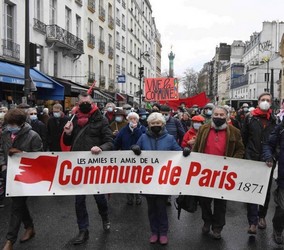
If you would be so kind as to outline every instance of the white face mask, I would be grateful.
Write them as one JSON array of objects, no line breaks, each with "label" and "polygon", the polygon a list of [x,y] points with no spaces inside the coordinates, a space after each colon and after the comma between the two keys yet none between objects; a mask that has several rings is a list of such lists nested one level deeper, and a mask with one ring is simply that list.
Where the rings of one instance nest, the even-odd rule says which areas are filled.
[{"label": "white face mask", "polygon": [[166,115],[165,113],[164,117],[166,121],[168,121],[170,117],[170,115],[168,114]]},{"label": "white face mask", "polygon": [[37,120],[38,119],[37,115],[30,115],[30,119],[33,120]]},{"label": "white face mask", "polygon": [[259,103],[259,107],[260,109],[265,111],[269,109],[270,107],[270,103],[266,101],[263,101]]},{"label": "white face mask", "polygon": [[195,130],[198,130],[202,125],[202,123],[193,123],[192,125]]},{"label": "white face mask", "polygon": [[107,110],[109,112],[113,112],[113,108],[112,107],[108,107]]}]

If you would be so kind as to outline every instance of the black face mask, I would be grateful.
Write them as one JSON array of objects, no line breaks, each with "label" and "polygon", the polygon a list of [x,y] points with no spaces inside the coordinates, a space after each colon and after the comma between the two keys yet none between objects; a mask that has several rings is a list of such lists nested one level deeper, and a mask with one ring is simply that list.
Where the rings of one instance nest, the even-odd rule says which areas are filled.
[{"label": "black face mask", "polygon": [[218,127],[219,127],[223,125],[224,123],[225,125],[226,119],[225,118],[221,118],[217,117],[218,118],[212,118],[213,121],[217,128]]},{"label": "black face mask", "polygon": [[89,113],[90,112],[92,108],[91,104],[87,102],[84,102],[80,104],[79,107],[80,111],[85,114]]},{"label": "black face mask", "polygon": [[158,135],[162,129],[162,126],[153,126],[149,128],[151,129],[150,130],[156,135]]}]

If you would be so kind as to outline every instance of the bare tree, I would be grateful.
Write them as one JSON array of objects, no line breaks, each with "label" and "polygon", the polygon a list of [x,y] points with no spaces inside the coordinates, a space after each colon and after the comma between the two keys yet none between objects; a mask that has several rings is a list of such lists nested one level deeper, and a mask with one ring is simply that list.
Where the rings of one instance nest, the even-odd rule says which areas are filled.
[{"label": "bare tree", "polygon": [[182,77],[180,81],[181,81],[184,91],[183,93],[188,97],[193,96],[199,93],[198,88],[198,72],[197,72],[192,68],[187,68],[185,72],[184,71],[184,76]]}]

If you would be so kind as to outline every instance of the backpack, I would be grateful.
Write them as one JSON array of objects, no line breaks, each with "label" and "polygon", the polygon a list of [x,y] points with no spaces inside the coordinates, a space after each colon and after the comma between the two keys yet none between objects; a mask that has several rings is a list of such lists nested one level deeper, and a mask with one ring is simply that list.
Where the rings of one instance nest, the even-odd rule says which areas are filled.
[{"label": "backpack", "polygon": [[179,195],[175,200],[175,206],[178,211],[178,219],[180,219],[180,214],[182,209],[190,213],[195,213],[193,212],[197,211],[198,197],[190,195]]}]

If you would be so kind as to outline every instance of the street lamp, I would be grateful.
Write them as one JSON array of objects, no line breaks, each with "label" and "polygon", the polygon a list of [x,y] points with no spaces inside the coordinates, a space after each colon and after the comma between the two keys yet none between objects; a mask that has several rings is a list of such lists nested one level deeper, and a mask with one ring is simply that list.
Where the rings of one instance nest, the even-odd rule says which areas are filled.
[{"label": "street lamp", "polygon": [[266,92],[269,92],[269,62],[270,58],[267,56],[263,58],[263,62],[266,62],[267,63],[267,67],[266,80],[267,85]]},{"label": "street lamp", "polygon": [[149,51],[144,51],[146,52],[140,52],[139,63],[140,67],[139,68],[139,108],[141,108],[141,104],[142,100],[141,101],[142,95],[142,79],[144,76],[144,66],[142,66],[142,57],[150,57],[149,53],[147,52]]}]

